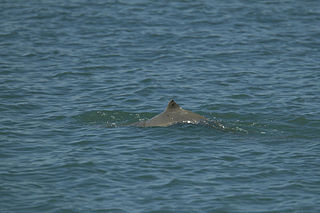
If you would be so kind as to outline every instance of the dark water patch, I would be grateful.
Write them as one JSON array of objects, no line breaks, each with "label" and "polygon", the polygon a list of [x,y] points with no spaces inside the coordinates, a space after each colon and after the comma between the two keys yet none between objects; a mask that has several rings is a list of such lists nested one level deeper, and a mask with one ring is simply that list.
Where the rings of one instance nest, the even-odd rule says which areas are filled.
[{"label": "dark water patch", "polygon": [[304,126],[309,125],[310,121],[311,120],[309,120],[303,116],[302,116],[295,118],[291,120],[289,120],[289,123],[300,126]]},{"label": "dark water patch", "polygon": [[249,95],[245,94],[235,94],[237,95],[233,95],[228,98],[235,99],[248,99],[253,98]]}]

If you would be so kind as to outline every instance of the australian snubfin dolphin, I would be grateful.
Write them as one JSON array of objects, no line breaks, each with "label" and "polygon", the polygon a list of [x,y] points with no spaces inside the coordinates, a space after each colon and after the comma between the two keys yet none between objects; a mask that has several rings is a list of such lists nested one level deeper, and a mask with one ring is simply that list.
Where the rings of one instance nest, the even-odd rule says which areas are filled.
[{"label": "australian snubfin dolphin", "polygon": [[206,120],[206,118],[200,115],[187,110],[182,109],[174,100],[171,100],[168,104],[166,110],[160,114],[148,120],[139,122],[133,124],[134,126],[145,127],[157,127],[155,126],[164,127],[169,126],[178,123],[189,123],[196,124],[200,122],[202,120]]}]

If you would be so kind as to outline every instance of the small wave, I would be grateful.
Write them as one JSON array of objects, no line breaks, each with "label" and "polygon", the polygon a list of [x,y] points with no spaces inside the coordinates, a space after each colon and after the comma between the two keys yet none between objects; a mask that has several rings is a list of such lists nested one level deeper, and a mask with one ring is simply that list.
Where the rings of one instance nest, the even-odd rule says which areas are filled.
[{"label": "small wave", "polygon": [[91,111],[78,115],[74,117],[76,120],[86,124],[105,124],[107,128],[108,127],[116,127],[125,126],[135,122],[144,118],[149,118],[153,116],[155,114],[147,113],[133,113],[121,111],[102,111],[98,110],[96,111]]},{"label": "small wave", "polygon": [[88,72],[78,72],[68,71],[66,72],[58,73],[53,76],[53,78],[63,78],[67,76],[91,76],[92,74]]}]

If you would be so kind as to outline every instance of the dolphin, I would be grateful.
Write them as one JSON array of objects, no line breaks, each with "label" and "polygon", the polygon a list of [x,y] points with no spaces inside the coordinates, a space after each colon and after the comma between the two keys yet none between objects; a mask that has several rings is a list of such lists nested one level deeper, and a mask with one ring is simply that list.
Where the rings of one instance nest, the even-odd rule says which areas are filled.
[{"label": "dolphin", "polygon": [[187,110],[181,108],[174,100],[170,100],[164,112],[163,112],[148,120],[137,122],[131,125],[134,125],[132,126],[145,127],[165,127],[179,123],[187,123],[196,124],[200,122],[202,120],[206,120],[206,118],[200,115]]}]

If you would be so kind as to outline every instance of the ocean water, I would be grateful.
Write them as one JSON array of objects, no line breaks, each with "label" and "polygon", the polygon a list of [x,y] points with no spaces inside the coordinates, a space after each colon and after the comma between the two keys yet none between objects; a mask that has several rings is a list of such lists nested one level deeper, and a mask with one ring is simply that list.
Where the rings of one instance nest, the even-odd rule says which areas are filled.
[{"label": "ocean water", "polygon": [[[157,1],[138,0],[88,1],[82,0],[58,1],[18,1],[0,0],[0,212],[48,212],[52,213],[69,212],[311,212],[320,212],[320,5],[317,0],[297,1],[207,0],[191,1],[187,0]],[[184,108],[196,112],[221,125],[216,126],[179,124],[168,127],[140,128],[126,125],[141,120],[151,118],[164,110],[171,98]]]}]

